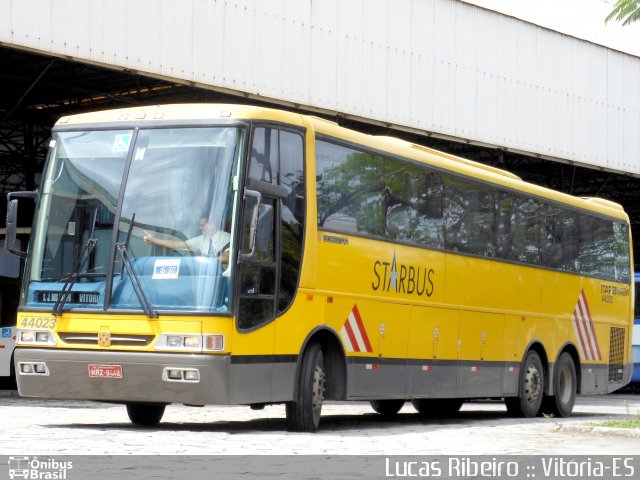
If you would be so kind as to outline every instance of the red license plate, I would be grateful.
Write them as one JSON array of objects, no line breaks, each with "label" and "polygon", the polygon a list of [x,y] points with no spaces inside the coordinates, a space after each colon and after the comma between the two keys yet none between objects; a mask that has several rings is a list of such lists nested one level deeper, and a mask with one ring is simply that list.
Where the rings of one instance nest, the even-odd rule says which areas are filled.
[{"label": "red license plate", "polygon": [[93,364],[88,365],[89,377],[92,378],[123,378],[123,373],[121,365],[111,365]]}]

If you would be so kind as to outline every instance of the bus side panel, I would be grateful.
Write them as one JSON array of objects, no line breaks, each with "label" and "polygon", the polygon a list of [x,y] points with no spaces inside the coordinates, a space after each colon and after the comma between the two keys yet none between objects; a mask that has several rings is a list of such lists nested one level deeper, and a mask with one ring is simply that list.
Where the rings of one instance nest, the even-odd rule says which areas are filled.
[{"label": "bus side panel", "polygon": [[520,368],[526,347],[535,333],[534,322],[531,316],[523,315],[511,315],[507,314],[505,317],[505,328],[503,350],[505,362],[505,373],[503,377],[503,394],[506,396],[514,396],[518,395],[519,380]]},{"label": "bus side panel", "polygon": [[458,392],[463,396],[496,396],[502,394],[503,352],[504,315],[480,312],[462,311],[460,315],[460,369],[458,379]]},{"label": "bus side panel", "polygon": [[406,360],[395,361],[390,358],[382,358],[381,349],[382,333],[384,329],[402,330],[402,326],[397,326],[396,322],[403,323],[402,321],[391,316],[391,308],[395,306],[353,296],[334,297],[332,303],[328,303],[325,312],[325,321],[338,333],[347,357],[348,378],[347,395],[351,398],[403,398],[405,388]]},{"label": "bus side panel", "polygon": [[[540,291],[541,275],[539,270],[522,266],[449,253],[446,257],[447,267],[447,304],[460,308],[460,367],[457,393],[462,397],[516,395],[519,376],[519,367],[523,359],[525,347],[539,335],[536,329],[523,326],[521,318],[540,312]],[[518,315],[495,313],[496,310],[522,313]]]},{"label": "bus side panel", "polygon": [[589,335],[578,335],[578,346],[587,368],[583,380],[587,381],[585,388],[592,393],[607,393],[622,387],[628,382],[632,369],[631,346],[630,341],[633,329],[631,321],[632,316],[630,299],[633,289],[628,285],[595,279],[584,278],[582,290],[584,294],[582,316],[593,321],[593,332]]},{"label": "bus side panel", "polygon": [[274,321],[251,332],[239,332],[237,328],[233,330],[231,346],[232,350],[230,382],[230,397],[232,403],[243,404],[271,402],[271,395],[274,360]]},{"label": "bus side panel", "polygon": [[429,397],[439,397],[452,398],[456,396],[457,390],[458,368],[458,335],[459,311],[454,309],[423,307],[415,306],[412,310],[408,346],[408,356],[410,360],[407,373],[408,397],[412,398]]},{"label": "bus side panel", "polygon": [[291,306],[275,321],[275,339],[274,348],[276,361],[273,366],[273,383],[271,389],[272,401],[289,401],[293,399],[298,361],[306,340],[314,328],[321,325],[327,301],[327,297],[305,289],[299,289],[295,299]]},{"label": "bus side panel", "polygon": [[533,268],[474,257],[446,253],[446,280],[447,292],[446,301],[448,305],[455,305],[471,310],[477,310],[488,309],[506,311],[529,312],[536,313],[540,311],[540,299],[541,277],[540,271]]}]

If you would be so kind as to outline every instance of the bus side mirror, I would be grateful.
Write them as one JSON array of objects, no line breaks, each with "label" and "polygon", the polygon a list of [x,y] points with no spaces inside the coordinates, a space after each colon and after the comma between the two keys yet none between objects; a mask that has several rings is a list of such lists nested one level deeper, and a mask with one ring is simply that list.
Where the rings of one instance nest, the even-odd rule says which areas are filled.
[{"label": "bus side mirror", "polygon": [[252,259],[255,253],[256,237],[258,218],[258,214],[260,203],[262,196],[260,192],[253,190],[245,189],[244,196],[245,207],[244,210],[243,228],[242,250],[239,254],[239,260],[247,260]]},{"label": "bus side mirror", "polygon": [[[20,277],[20,263],[21,257],[11,253],[4,248],[0,248],[0,277],[16,279]],[[20,248],[20,240],[16,240],[17,247]]]},{"label": "bus side mirror", "polygon": [[245,204],[243,235],[244,235],[243,248],[239,256],[240,260],[249,260],[253,258],[256,252],[263,253],[268,252],[269,247],[273,231],[273,208],[271,205],[261,204],[262,194],[257,191],[247,189],[244,196]]},{"label": "bus side mirror", "polygon": [[269,247],[273,231],[273,207],[270,205],[260,204],[258,208],[257,230],[255,236],[255,251],[262,253],[266,253],[269,251]]},{"label": "bus side mirror", "polygon": [[18,207],[18,198],[28,198],[35,199],[37,196],[37,192],[33,191],[26,191],[22,192],[12,192],[7,195],[7,209],[6,224],[5,249],[12,254],[24,258],[28,254],[20,249],[20,244],[17,239],[17,229]]}]

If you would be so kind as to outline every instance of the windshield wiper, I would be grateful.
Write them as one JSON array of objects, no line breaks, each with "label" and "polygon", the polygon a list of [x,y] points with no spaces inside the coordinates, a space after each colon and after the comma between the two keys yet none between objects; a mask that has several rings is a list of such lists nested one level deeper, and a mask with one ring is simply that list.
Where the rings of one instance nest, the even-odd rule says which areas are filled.
[{"label": "windshield wiper", "polygon": [[[64,279],[65,282],[57,299],[52,309],[52,315],[59,316],[62,314],[62,309],[71,297],[73,287],[80,277],[93,276],[88,273],[81,273],[90,260],[91,254],[98,240],[94,238],[98,207],[94,207],[91,226],[89,233],[87,242],[83,246],[78,257],[71,274]],[[87,256],[83,259],[85,252]]]},{"label": "windshield wiper", "polygon": [[[72,273],[64,279],[65,282],[55,303],[52,309],[52,315],[57,316],[61,315],[64,306],[71,297],[72,290],[77,281],[81,277],[91,275],[87,273],[83,274],[82,271],[87,264],[91,256],[93,250],[98,241],[97,239],[90,237],[85,244],[84,244]],[[84,256],[86,252],[86,257]]]},{"label": "windshield wiper", "polygon": [[123,266],[129,277],[134,291],[147,317],[152,318],[158,318],[158,314],[156,310],[153,309],[143,289],[139,278],[132,264],[132,262],[128,252],[126,243],[116,243],[116,248],[121,256]]}]

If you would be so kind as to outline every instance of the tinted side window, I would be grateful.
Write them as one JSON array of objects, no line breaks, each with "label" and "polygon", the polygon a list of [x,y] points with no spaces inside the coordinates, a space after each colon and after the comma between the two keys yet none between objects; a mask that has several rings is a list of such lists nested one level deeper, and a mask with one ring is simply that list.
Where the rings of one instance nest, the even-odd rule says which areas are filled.
[{"label": "tinted side window", "polygon": [[516,225],[516,213],[518,197],[514,194],[507,192],[498,191],[495,195],[496,205],[495,211],[496,231],[496,257],[502,259],[513,261],[519,261],[514,244],[514,240]]},{"label": "tinted side window", "polygon": [[443,179],[444,186],[445,240],[446,248],[454,251],[489,257],[495,257],[494,222],[494,208],[493,191],[490,187],[480,183],[461,178],[445,175]]},{"label": "tinted side window", "polygon": [[555,205],[545,204],[543,208],[541,217],[542,225],[542,264],[548,267],[568,271],[577,271],[577,263],[579,247],[577,213]]},{"label": "tinted side window", "polygon": [[444,234],[442,212],[442,184],[440,175],[425,169],[395,160],[385,159],[385,179],[384,202],[386,229],[386,235],[389,239],[415,245],[440,249],[444,248]]},{"label": "tinted side window", "polygon": [[322,228],[332,229],[347,233],[358,233],[380,237],[384,236],[385,227],[384,216],[384,170],[382,157],[326,142],[318,141],[316,145],[317,167],[318,225]]},{"label": "tinted side window", "polygon": [[614,269],[614,260],[615,256],[613,234],[613,221],[589,216],[582,214],[579,217],[579,263],[580,273],[603,278],[615,278]]},{"label": "tinted side window", "polygon": [[535,265],[540,265],[540,225],[539,216],[541,207],[541,203],[534,199],[519,195],[516,196],[513,232],[513,255],[518,261]]},{"label": "tinted side window", "polygon": [[630,256],[628,224],[620,222],[613,222],[614,253],[615,257],[614,262],[614,272],[615,280],[620,282],[629,283],[631,279],[630,264]]},{"label": "tinted side window", "polygon": [[302,135],[286,131],[280,131],[280,157],[279,180],[280,185],[286,188],[288,193],[287,199],[281,203],[281,257],[280,288],[278,304],[278,311],[281,312],[287,308],[295,296],[302,257],[305,207],[304,158],[303,139]]}]

